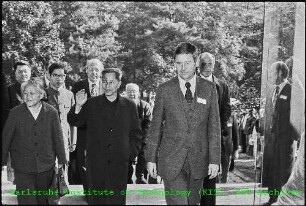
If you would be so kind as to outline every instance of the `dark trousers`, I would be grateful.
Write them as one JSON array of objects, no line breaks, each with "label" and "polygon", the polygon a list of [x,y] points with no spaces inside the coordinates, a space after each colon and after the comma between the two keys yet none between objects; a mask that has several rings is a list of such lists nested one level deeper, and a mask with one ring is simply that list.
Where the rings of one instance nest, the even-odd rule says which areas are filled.
[{"label": "dark trousers", "polygon": [[226,183],[227,181],[228,174],[229,170],[229,168],[231,161],[231,156],[232,158],[231,154],[227,154],[225,151],[225,147],[222,143],[221,150],[221,177],[219,178],[221,183]]},{"label": "dark trousers", "polygon": [[166,191],[175,190],[185,190],[190,191],[190,196],[186,196],[180,195],[175,196],[167,195],[166,197],[166,201],[167,205],[198,205],[200,201],[200,196],[199,192],[201,188],[203,180],[204,179],[195,179],[192,175],[189,164],[187,158],[186,159],[182,169],[178,175],[175,179],[171,180],[164,179],[164,187]]},{"label": "dark trousers", "polygon": [[[216,187],[216,183],[217,179],[216,178],[210,179],[209,180],[209,176],[208,176],[204,178],[203,183],[203,189],[208,189],[210,191],[215,191]],[[201,200],[200,205],[216,205],[216,194],[212,194],[213,195],[203,195],[201,196]],[[210,194],[212,193],[208,193]]]},{"label": "dark trousers", "polygon": [[[54,168],[52,168],[46,172],[29,174],[20,172],[14,170],[16,186],[16,190],[18,191],[25,190],[29,189],[31,192],[32,190],[39,191],[48,191],[51,185],[54,171]],[[18,195],[17,197],[18,205],[48,205],[48,199],[49,195]]]},{"label": "dark trousers", "polygon": [[[146,162],[144,154],[144,153],[143,149],[139,154],[137,158],[137,162],[135,166],[135,174],[137,179],[136,182],[137,184],[137,181],[141,181],[143,179],[141,178],[147,179],[148,173],[146,167]],[[130,161],[128,167],[128,184],[133,184],[132,178],[133,172],[133,166],[134,162],[132,161]],[[149,176],[148,183],[151,184],[157,184],[157,179],[155,179]]]},{"label": "dark trousers", "polygon": [[88,186],[87,188],[86,174],[85,157],[85,147],[79,146],[78,145],[76,149],[77,153],[77,158],[78,170],[81,178],[81,182],[83,186],[83,189],[86,190],[87,190]]},{"label": "dark trousers", "polygon": [[241,143],[242,149],[242,153],[246,153],[247,151],[247,138],[246,134],[244,134],[243,130],[240,131]]}]

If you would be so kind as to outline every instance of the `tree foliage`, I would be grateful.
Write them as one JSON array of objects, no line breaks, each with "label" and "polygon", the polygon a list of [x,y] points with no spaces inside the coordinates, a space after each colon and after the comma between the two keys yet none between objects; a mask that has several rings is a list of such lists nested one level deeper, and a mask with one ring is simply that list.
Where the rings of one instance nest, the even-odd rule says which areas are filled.
[{"label": "tree foliage", "polygon": [[[2,55],[4,72],[8,74],[14,62],[20,59],[29,60],[37,75],[53,61],[65,61],[72,71],[77,73],[84,70],[88,58],[97,58],[104,62],[105,67],[120,67],[124,73],[123,86],[128,82],[134,82],[140,85],[141,90],[154,91],[159,84],[175,76],[173,52],[178,43],[185,41],[193,42],[198,48],[200,52],[209,52],[216,56],[216,64],[215,75],[227,81],[229,85],[232,97],[239,99],[246,108],[259,103],[261,80],[261,62],[262,51],[264,3],[260,2],[104,2],[30,1],[3,1],[2,6]],[[295,10],[295,3],[283,3],[281,9],[282,14],[280,36],[281,36],[279,58],[284,60],[293,55],[294,14]]]}]

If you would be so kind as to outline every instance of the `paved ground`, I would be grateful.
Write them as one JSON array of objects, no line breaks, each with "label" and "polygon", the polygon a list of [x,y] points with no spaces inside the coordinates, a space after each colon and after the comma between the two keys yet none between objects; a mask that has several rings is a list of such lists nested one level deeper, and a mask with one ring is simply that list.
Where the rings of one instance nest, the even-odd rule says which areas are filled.
[{"label": "paved ground", "polygon": [[[229,173],[228,184],[217,184],[218,194],[217,192],[216,203],[219,205],[252,205],[254,197],[254,189],[255,185],[254,180],[254,168],[253,170],[254,161],[244,154],[240,154],[240,158],[235,161],[235,168],[233,172]],[[163,191],[163,184],[157,184],[153,185],[143,184],[144,185],[136,184],[129,184],[127,189],[131,192],[127,196],[127,205],[166,205],[164,196],[153,194],[152,193],[157,191]],[[2,204],[7,204],[12,205],[17,204],[17,200],[16,195],[9,194],[9,191],[15,189],[15,185],[7,181],[7,176],[6,171],[2,171]],[[65,196],[61,199],[61,203],[66,205],[81,205],[85,204],[82,196],[70,195],[72,196]],[[256,192],[255,204],[259,205],[268,200],[268,195],[261,195],[257,193],[259,190],[259,185],[257,182],[256,187]],[[82,190],[82,186],[78,185],[70,185],[69,187],[70,191]],[[144,191],[148,194],[144,196],[144,193],[139,190]],[[260,188],[260,190],[266,190],[266,188]]]}]

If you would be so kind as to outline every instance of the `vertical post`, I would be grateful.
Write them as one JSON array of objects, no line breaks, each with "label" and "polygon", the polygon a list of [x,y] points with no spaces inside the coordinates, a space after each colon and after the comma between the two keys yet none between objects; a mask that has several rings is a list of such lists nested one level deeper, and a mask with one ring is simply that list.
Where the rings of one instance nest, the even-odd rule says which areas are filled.
[{"label": "vertical post", "polygon": [[293,63],[292,80],[291,106],[290,122],[293,126],[300,135],[305,129],[305,3],[300,2],[296,4],[295,26],[294,45]]},{"label": "vertical post", "polygon": [[264,113],[264,117],[262,118],[264,127],[264,136],[266,137],[271,136],[267,132],[269,133],[270,128],[272,119],[272,104],[270,104],[272,95],[273,89],[272,85],[276,82],[271,82],[271,78],[268,77],[272,75],[271,74],[270,68],[273,63],[277,61],[278,57],[279,32],[280,24],[280,18],[279,7],[279,3],[265,2],[264,32],[263,46],[262,69],[261,92],[261,109],[265,111]]}]

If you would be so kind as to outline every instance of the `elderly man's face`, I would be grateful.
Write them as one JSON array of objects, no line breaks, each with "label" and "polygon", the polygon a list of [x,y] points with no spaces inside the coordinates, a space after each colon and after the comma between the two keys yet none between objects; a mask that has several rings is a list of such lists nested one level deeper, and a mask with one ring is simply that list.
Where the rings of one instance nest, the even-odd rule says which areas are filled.
[{"label": "elderly man's face", "polygon": [[214,68],[214,64],[215,64],[214,60],[210,57],[208,56],[204,56],[201,60],[199,64],[200,68],[200,73],[205,77],[210,77],[208,76],[212,75]]},{"label": "elderly man's face", "polygon": [[101,77],[101,73],[103,69],[101,65],[97,64],[89,64],[87,67],[87,71],[88,77],[90,81],[95,82],[99,81],[100,77]]},{"label": "elderly man's face", "polygon": [[15,73],[16,80],[20,83],[27,82],[31,77],[31,69],[26,65],[20,65],[19,67],[18,65]]},{"label": "elderly man's face", "polygon": [[139,100],[140,95],[139,94],[139,89],[137,87],[129,86],[128,86],[126,90],[127,97],[132,100],[135,101]]}]

